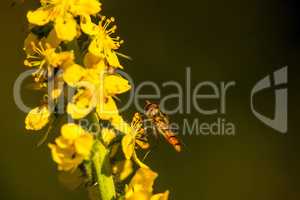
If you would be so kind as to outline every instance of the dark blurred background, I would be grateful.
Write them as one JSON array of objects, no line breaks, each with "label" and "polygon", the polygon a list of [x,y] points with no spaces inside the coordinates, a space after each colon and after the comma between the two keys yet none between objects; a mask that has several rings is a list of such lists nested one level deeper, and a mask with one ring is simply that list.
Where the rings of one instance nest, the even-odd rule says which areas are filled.
[{"label": "dark blurred background", "polygon": [[[159,0],[146,1],[136,0],[118,1],[114,0],[103,0],[104,15],[116,17],[119,29],[119,34],[125,41],[121,52],[131,56],[133,61],[123,61],[127,72],[139,83],[145,80],[150,80],[159,84],[171,80],[184,83],[186,66],[190,66],[192,70],[192,85],[205,81],[236,81],[236,86],[228,93],[226,119],[236,124],[236,136],[182,136],[185,145],[183,153],[178,154],[162,141],[154,148],[147,161],[160,175],[156,185],[156,191],[171,190],[171,199],[178,200],[190,199],[209,200],[225,199],[232,200],[300,200],[299,132],[295,121],[299,119],[299,87],[298,69],[300,50],[300,2],[296,0],[190,0],[183,1]],[[30,0],[21,5],[11,6],[13,0],[1,0],[0,5],[1,32],[0,37],[0,50],[2,71],[1,76],[1,110],[0,121],[1,125],[0,156],[0,199],[12,200],[16,199],[29,200],[43,199],[52,200],[71,199],[75,200],[88,199],[84,190],[69,191],[60,184],[57,177],[56,167],[50,156],[47,145],[37,149],[36,145],[42,136],[38,134],[31,134],[24,130],[24,119],[26,115],[17,108],[13,100],[13,84],[18,75],[25,70],[22,64],[24,56],[22,51],[23,41],[26,35],[26,23],[25,14],[28,9],[34,7]],[[289,65],[289,132],[284,135],[264,125],[252,115],[249,102],[250,91],[257,81],[285,65]],[[274,104],[272,91],[260,97],[258,108],[265,112],[272,112]],[[191,114],[173,114],[170,119],[180,124],[184,118],[210,121],[211,117],[200,115],[193,109]],[[30,105],[38,105],[40,96],[31,91],[24,91],[24,99]],[[130,116],[134,108],[124,115]],[[164,96],[170,91],[164,90]],[[170,106],[175,105],[173,101]]]}]

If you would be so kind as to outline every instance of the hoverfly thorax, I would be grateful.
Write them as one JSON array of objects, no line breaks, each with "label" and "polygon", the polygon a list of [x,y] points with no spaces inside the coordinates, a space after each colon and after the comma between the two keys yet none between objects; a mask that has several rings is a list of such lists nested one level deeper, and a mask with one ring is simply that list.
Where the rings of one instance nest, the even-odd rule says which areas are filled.
[{"label": "hoverfly thorax", "polygon": [[159,114],[159,106],[156,104],[154,104],[148,101],[146,101],[146,105],[144,109],[145,111],[146,116],[150,118],[153,118]]}]

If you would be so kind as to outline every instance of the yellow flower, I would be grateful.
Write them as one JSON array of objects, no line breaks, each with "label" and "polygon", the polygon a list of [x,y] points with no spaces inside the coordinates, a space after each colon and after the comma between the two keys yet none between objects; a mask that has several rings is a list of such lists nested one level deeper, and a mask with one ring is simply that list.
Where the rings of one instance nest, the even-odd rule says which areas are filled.
[{"label": "yellow flower", "polygon": [[135,151],[136,146],[142,148],[140,149],[145,149],[149,148],[149,144],[145,135],[145,131],[143,127],[143,123],[141,115],[139,113],[135,113],[131,123],[131,132],[124,135],[122,139],[122,149],[126,159],[128,159],[128,160],[132,158],[140,167],[144,168],[148,168],[148,166],[141,162],[138,157]]},{"label": "yellow flower", "polygon": [[116,21],[115,20],[114,18],[106,19],[106,17],[103,17],[99,23],[97,27],[93,26],[86,28],[86,33],[91,35],[93,39],[89,47],[89,52],[101,58],[106,59],[110,66],[118,68],[122,68],[121,64],[120,64],[116,53],[115,50],[119,49],[120,45],[124,42],[118,37],[111,37],[111,34],[115,33],[117,26],[115,25],[110,28],[108,28],[112,22]]},{"label": "yellow flower", "polygon": [[68,106],[67,110],[70,115],[75,119],[79,119],[84,117],[92,111],[95,106],[98,115],[100,119],[105,120],[111,120],[119,115],[118,109],[116,104],[112,96],[118,94],[125,92],[130,88],[128,81],[116,75],[107,75],[105,69],[106,71],[106,66],[101,64],[101,60],[99,64],[92,64],[93,61],[89,64],[95,67],[91,68],[84,68],[76,64],[73,65],[66,68],[63,73],[64,79],[69,85],[74,87],[81,88],[77,94],[73,98],[72,102]]},{"label": "yellow flower", "polygon": [[70,115],[75,119],[79,119],[84,117],[92,111],[95,106],[99,118],[103,120],[111,120],[119,115],[118,109],[116,104],[112,96],[123,93],[129,90],[130,86],[127,80],[118,75],[112,74],[108,74],[107,69],[107,65],[103,61],[103,60],[96,57],[90,53],[85,54],[84,62],[86,69],[76,64],[71,65],[65,68],[63,74],[63,78],[65,82],[69,85],[80,89],[69,104],[67,110]]},{"label": "yellow flower", "polygon": [[73,171],[85,160],[89,158],[92,147],[94,142],[93,137],[90,133],[87,132],[79,126],[75,124],[70,123],[62,126],[61,132],[61,136],[56,139],[55,142],[57,144],[49,144],[49,147],[51,150],[53,160],[58,164],[58,170],[67,171]]},{"label": "yellow flower", "polygon": [[68,103],[67,111],[73,119],[79,119],[83,118],[89,114],[96,106],[98,102],[100,95],[100,88],[99,86],[100,82],[97,70],[91,69],[87,69],[83,68],[78,65],[73,65],[75,66],[69,68],[63,73],[68,75],[65,78],[65,80],[68,84],[77,88],[77,93],[72,97],[72,101]]},{"label": "yellow flower", "polygon": [[[119,114],[117,106],[114,101],[112,97],[106,97],[100,96],[100,92],[99,91],[100,89],[95,86],[95,88],[85,88],[81,89],[73,96],[72,101],[68,104],[67,108],[67,112],[70,114],[73,119],[80,119],[85,117],[86,116],[96,107],[96,111],[99,118],[103,120],[111,120]],[[91,83],[91,87],[94,85],[92,84]],[[102,99],[105,98],[105,100]]]},{"label": "yellow flower", "polygon": [[35,77],[35,81],[38,82],[42,82],[47,78],[44,76],[48,75],[49,76],[51,72],[51,68],[62,67],[69,63],[72,63],[74,59],[74,55],[73,52],[56,52],[56,47],[51,46],[51,43],[45,42],[48,39],[44,40],[38,41],[36,37],[32,34],[30,34],[27,38],[24,45],[24,49],[27,53],[27,57],[24,62],[24,65],[29,67],[33,67],[37,68],[37,71],[32,75]]},{"label": "yellow flower", "polygon": [[80,90],[77,94],[73,96],[72,101],[73,102],[68,103],[67,108],[67,113],[74,119],[79,119],[83,118],[89,114],[94,107],[93,106],[91,102],[92,94],[87,90]]},{"label": "yellow flower", "polygon": [[44,37],[40,39],[39,40],[38,36],[32,33],[29,33],[27,37],[24,42],[24,51],[25,51],[27,55],[36,53],[35,52],[34,49],[37,45],[38,47],[39,41],[44,47],[47,44],[53,48],[57,48],[61,42],[61,41],[57,36],[55,31],[53,30],[51,30],[47,37]]},{"label": "yellow flower", "polygon": [[128,200],[167,200],[168,198],[169,193],[167,190],[166,192],[162,194],[152,195],[154,182],[158,175],[158,174],[154,172],[148,168],[140,168],[136,173],[130,182],[127,188],[126,189],[125,199]]},{"label": "yellow flower", "polygon": [[78,16],[82,16],[86,18],[90,15],[96,14],[102,9],[100,8],[101,4],[96,0],[41,0],[42,7],[41,7],[34,11],[28,11],[27,16],[29,23],[36,25],[41,26],[45,25],[50,22],[54,22],[54,27],[58,37],[65,41],[72,41],[76,37],[77,33],[77,23],[74,17]]},{"label": "yellow flower", "polygon": [[51,113],[47,106],[46,105],[44,106],[36,107],[29,112],[25,120],[26,129],[29,130],[40,130],[44,127],[46,126],[49,121],[49,120]]}]

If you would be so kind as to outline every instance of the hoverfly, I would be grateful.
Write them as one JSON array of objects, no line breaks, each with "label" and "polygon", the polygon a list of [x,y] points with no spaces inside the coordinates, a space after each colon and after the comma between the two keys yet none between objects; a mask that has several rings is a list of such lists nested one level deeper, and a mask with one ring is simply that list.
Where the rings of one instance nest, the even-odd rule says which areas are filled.
[{"label": "hoverfly", "polygon": [[166,115],[162,112],[157,104],[152,103],[148,101],[146,101],[146,105],[144,109],[145,110],[145,114],[155,126],[159,133],[163,135],[163,136],[174,148],[177,152],[180,152],[181,150],[181,146],[182,146],[180,141],[176,136],[174,132],[170,129],[170,124],[168,119]]}]

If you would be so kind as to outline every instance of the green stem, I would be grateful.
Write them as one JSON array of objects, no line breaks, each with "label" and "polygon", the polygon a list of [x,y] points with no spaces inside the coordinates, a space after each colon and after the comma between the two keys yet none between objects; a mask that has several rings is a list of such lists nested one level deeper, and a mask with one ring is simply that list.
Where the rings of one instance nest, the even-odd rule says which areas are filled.
[{"label": "green stem", "polygon": [[[111,171],[111,167],[109,157],[109,152],[102,143],[102,142],[96,139],[93,150],[92,160],[92,164],[90,167],[86,166],[91,172],[92,179],[96,180],[97,184],[90,188],[89,189],[89,195],[92,200],[116,200],[116,195],[114,183]],[[79,45],[77,39],[67,44],[67,48],[73,50],[75,54],[77,64],[82,64],[83,60]],[[92,117],[91,121],[95,123],[99,122],[95,113],[91,114],[91,118]]]},{"label": "green stem", "polygon": [[101,197],[95,197],[95,195],[93,195],[95,199],[100,200],[112,200],[116,199],[115,187],[114,184],[111,172],[111,168],[110,164],[109,155],[107,150],[103,144],[99,141],[97,141],[94,148],[95,152],[92,158],[93,167],[94,167],[97,184],[95,189],[98,191],[95,193],[99,195],[96,195]]}]

